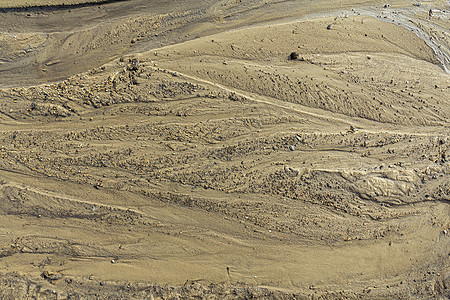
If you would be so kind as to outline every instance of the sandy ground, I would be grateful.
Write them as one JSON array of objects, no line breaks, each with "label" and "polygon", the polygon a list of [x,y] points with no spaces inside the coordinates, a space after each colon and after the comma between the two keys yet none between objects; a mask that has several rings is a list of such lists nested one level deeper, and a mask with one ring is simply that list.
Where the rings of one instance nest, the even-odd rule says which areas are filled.
[{"label": "sandy ground", "polygon": [[49,0],[45,1],[41,0],[0,0],[0,8],[7,9],[13,8],[20,9],[37,7],[54,6],[79,6],[86,5],[103,3],[108,2],[119,2],[112,0],[87,0],[83,1],[77,0]]},{"label": "sandy ground", "polygon": [[70,299],[91,298],[216,298],[332,299],[339,298],[448,298],[450,294],[449,226],[450,168],[448,149],[450,142],[450,78],[448,74],[449,6],[446,1],[427,1],[416,7],[412,1],[394,1],[387,7],[377,2],[333,1],[170,1],[150,2],[137,0],[91,6],[4,11],[0,20],[0,259],[0,293],[5,299],[28,298]]}]

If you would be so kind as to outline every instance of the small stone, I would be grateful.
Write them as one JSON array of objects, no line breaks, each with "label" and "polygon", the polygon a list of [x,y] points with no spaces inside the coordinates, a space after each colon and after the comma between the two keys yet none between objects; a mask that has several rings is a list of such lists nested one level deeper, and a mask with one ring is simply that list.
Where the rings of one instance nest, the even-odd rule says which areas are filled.
[{"label": "small stone", "polygon": [[34,251],[30,248],[26,246],[25,246],[20,250],[22,254],[23,253],[33,253]]},{"label": "small stone", "polygon": [[299,53],[296,51],[295,51],[291,53],[289,57],[290,60],[295,60],[299,58]]},{"label": "small stone", "polygon": [[135,58],[132,59],[131,58],[127,67],[128,70],[131,71],[137,71],[140,67],[140,63],[139,59]]},{"label": "small stone", "polygon": [[330,30],[332,28],[332,24],[330,24],[327,26],[327,30]]},{"label": "small stone", "polygon": [[290,151],[294,151],[295,149],[296,148],[292,145],[289,146]]},{"label": "small stone", "polygon": [[46,271],[45,270],[42,274],[42,276],[43,278],[48,280],[49,281],[54,281],[58,280],[62,278],[62,274],[58,273],[53,273]]},{"label": "small stone", "polygon": [[112,258],[111,263],[114,264],[115,262],[114,258],[113,260]]}]

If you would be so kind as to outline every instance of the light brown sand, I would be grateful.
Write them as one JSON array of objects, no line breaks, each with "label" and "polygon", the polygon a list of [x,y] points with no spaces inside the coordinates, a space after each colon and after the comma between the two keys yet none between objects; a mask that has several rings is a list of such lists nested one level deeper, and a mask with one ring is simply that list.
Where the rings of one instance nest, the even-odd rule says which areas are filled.
[{"label": "light brown sand", "polygon": [[88,4],[92,4],[106,2],[112,2],[114,1],[106,0],[51,0],[0,0],[0,8],[21,8],[30,7],[53,6],[58,6],[65,5],[69,6],[71,5]]},{"label": "light brown sand", "polygon": [[[299,20],[289,3],[227,2],[214,4],[206,12],[173,10],[167,14],[151,14],[143,8],[141,13],[121,17],[113,4],[101,6],[102,13],[116,15],[95,25],[88,22],[76,30],[70,22],[59,25],[65,29],[59,32],[40,26],[69,17],[68,12],[31,16],[38,21],[26,23],[30,16],[7,15],[11,22],[22,25],[2,33],[0,111],[0,251],[0,292],[9,297],[153,298],[243,298],[341,297],[346,298],[446,298],[449,294],[449,236],[450,164],[448,160],[450,103],[448,98],[450,81],[431,48],[409,29],[369,16],[373,11],[390,12],[378,6],[360,12],[353,2],[326,2],[313,8],[315,15]],[[420,15],[427,8],[399,7],[404,15]],[[89,11],[78,8],[73,13],[89,21]],[[294,50],[300,54],[298,60],[287,59]],[[445,19],[425,21],[432,27]],[[331,5],[343,11],[330,14]],[[291,19],[280,19],[289,10]],[[429,3],[440,9],[442,2]]]}]

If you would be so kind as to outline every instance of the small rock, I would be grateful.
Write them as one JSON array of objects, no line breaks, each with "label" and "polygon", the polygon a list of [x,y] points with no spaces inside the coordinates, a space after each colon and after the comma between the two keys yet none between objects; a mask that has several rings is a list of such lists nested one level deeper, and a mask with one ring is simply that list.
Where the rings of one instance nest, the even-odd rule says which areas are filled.
[{"label": "small rock", "polygon": [[26,246],[25,246],[20,250],[22,254],[23,253],[33,253],[34,251],[30,248]]},{"label": "small rock", "polygon": [[111,263],[114,264],[115,262],[114,258],[113,260],[112,258]]},{"label": "small rock", "polygon": [[332,24],[330,24],[327,26],[327,30],[330,30],[332,28]]},{"label": "small rock", "polygon": [[130,71],[136,71],[138,70],[140,66],[140,62],[139,59],[135,58],[131,59],[130,58],[127,68]]},{"label": "small rock", "polygon": [[296,51],[295,51],[291,53],[289,57],[290,60],[295,60],[299,58],[299,53]]},{"label": "small rock", "polygon": [[296,148],[292,145],[289,146],[290,151],[294,151],[295,149]]},{"label": "small rock", "polygon": [[45,270],[42,274],[42,276],[43,278],[48,280],[50,281],[54,281],[58,280],[62,278],[62,274],[58,273],[54,273],[46,271]]}]

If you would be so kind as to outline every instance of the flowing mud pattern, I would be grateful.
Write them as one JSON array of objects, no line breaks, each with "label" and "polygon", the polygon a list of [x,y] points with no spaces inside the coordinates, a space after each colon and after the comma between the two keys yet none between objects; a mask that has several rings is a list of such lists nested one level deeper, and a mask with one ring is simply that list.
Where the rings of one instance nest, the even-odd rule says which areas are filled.
[{"label": "flowing mud pattern", "polygon": [[187,299],[375,299],[386,298],[447,299],[450,295],[450,153],[449,3],[445,1],[392,1],[384,5],[371,0],[359,5],[353,1],[142,1],[53,1],[18,2],[14,8],[0,1],[0,142],[0,293],[4,299]]}]

